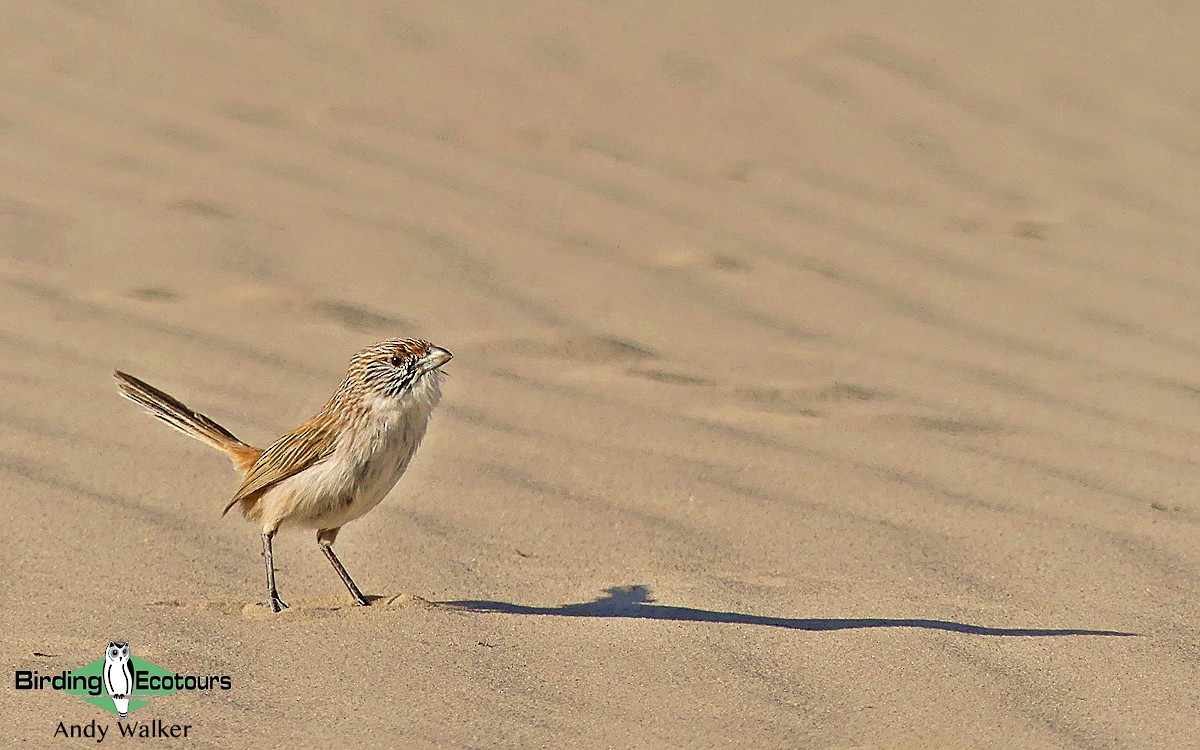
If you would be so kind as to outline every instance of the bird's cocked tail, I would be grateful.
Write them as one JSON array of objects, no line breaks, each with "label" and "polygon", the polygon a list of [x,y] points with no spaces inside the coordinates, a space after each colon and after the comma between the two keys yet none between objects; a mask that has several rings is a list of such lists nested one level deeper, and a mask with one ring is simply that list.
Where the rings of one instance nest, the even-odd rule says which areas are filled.
[{"label": "bird's cocked tail", "polygon": [[240,471],[246,472],[264,451],[243,442],[226,429],[207,416],[192,409],[168,394],[131,375],[116,370],[114,374],[121,395],[146,409],[150,414],[179,431],[225,453]]}]

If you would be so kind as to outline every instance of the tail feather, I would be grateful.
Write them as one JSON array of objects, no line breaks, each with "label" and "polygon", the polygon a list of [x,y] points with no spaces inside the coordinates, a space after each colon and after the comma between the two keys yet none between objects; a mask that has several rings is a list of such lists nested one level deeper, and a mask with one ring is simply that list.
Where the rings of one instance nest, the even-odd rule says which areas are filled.
[{"label": "tail feather", "polygon": [[243,473],[247,471],[264,451],[241,441],[228,430],[207,416],[190,408],[175,398],[135,377],[116,370],[114,374],[121,395],[146,409],[151,415],[181,432],[225,453]]}]

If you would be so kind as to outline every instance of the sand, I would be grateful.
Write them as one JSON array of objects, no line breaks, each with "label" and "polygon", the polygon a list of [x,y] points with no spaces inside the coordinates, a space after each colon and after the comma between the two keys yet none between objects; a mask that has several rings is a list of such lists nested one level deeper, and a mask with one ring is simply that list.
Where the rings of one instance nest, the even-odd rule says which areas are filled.
[{"label": "sand", "polygon": [[[688,3],[336,4],[61,2],[8,9],[0,33],[0,490],[7,510],[0,640],[12,668],[56,673],[96,660],[109,640],[128,640],[135,656],[185,674],[230,674],[232,690],[156,697],[130,719],[193,725],[172,747],[439,747],[1180,748],[1200,745],[1200,499],[1200,179],[1200,13],[1188,3]],[[375,604],[355,609],[308,533],[280,535],[275,549],[286,614],[264,614],[259,536],[253,527],[219,512],[238,482],[224,458],[154,422],[116,395],[109,373],[119,366],[170,392],[261,446],[318,409],[359,347],[392,336],[423,336],[455,352],[443,404],[410,471],[380,508],[344,529],[336,548]],[[0,711],[4,746],[57,747],[56,725],[116,718],[53,690],[17,692],[9,682]]]}]

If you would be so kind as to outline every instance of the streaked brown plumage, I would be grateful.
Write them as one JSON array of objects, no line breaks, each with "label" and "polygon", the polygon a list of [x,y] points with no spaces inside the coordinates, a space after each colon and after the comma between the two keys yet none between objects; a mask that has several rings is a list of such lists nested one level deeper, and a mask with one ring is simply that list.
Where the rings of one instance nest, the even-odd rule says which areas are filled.
[{"label": "streaked brown plumage", "polygon": [[368,603],[331,549],[341,526],[365,514],[378,504],[403,474],[424,435],[431,412],[440,399],[439,370],[453,356],[446,350],[421,340],[390,339],[357,352],[342,383],[319,413],[263,450],[244,443],[221,425],[153,386],[119,371],[115,373],[120,393],[172,427],[227,454],[244,478],[224,512],[238,505],[244,517],[261,525],[270,603],[275,612],[285,607],[275,585],[271,543],[275,532],[283,526],[316,528],[318,543],[359,606]]}]

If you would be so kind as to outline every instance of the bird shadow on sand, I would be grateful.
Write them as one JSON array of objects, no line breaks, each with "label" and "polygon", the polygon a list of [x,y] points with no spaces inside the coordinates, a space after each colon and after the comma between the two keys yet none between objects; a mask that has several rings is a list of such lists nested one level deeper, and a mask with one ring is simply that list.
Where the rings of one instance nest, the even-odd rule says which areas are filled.
[{"label": "bird shadow on sand", "polygon": [[1134,636],[1138,634],[1111,630],[990,627],[950,621],[925,619],[855,618],[788,618],[709,610],[659,604],[651,597],[648,587],[641,585],[609,587],[604,595],[593,601],[550,607],[529,606],[499,601],[453,601],[437,602],[439,606],[479,613],[599,618],[621,618],[756,625],[806,631],[832,631],[869,628],[913,628],[945,631],[984,636]]}]

